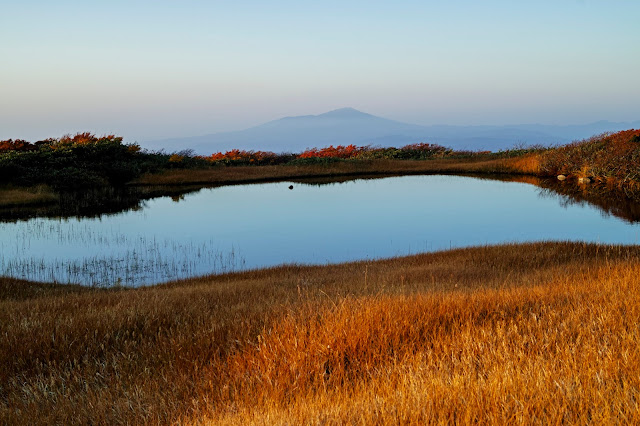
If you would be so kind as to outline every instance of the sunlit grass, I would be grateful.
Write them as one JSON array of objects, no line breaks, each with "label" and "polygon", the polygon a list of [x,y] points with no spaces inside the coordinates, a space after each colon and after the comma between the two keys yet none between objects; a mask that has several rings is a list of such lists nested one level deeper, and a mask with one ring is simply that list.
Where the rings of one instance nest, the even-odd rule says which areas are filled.
[{"label": "sunlit grass", "polygon": [[631,190],[637,191],[640,186],[640,129],[632,129],[620,132],[598,135],[588,139],[549,150],[541,155],[541,172],[553,175],[563,174],[573,176],[577,178],[586,178],[615,186],[624,186]]},{"label": "sunlit grass", "polygon": [[454,250],[388,260],[319,267],[283,267],[189,280],[151,288],[102,290],[27,284],[0,279],[0,423],[210,423],[245,424],[448,422],[537,423],[633,423],[640,420],[640,256],[640,248],[568,243],[539,243]]}]

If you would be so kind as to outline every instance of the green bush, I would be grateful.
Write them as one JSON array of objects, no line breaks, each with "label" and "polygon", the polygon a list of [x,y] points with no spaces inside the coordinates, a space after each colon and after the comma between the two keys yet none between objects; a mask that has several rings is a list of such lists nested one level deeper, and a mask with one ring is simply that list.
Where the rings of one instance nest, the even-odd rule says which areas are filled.
[{"label": "green bush", "polygon": [[297,158],[292,160],[287,163],[289,165],[326,165],[331,164],[342,161],[347,161],[342,159],[333,157],[311,157],[309,158]]}]

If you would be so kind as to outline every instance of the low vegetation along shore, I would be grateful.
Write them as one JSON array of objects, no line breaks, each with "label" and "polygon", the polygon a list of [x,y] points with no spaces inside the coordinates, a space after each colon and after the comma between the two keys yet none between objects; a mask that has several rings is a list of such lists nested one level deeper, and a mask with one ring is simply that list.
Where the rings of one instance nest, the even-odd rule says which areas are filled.
[{"label": "low vegetation along shore", "polygon": [[193,279],[150,288],[132,289],[97,289],[31,283],[2,278],[0,285],[0,423],[57,424],[179,423],[186,424],[414,423],[432,422],[527,423],[640,423],[640,248],[570,243],[539,243],[464,249],[386,260],[317,267],[284,266],[272,269]]},{"label": "low vegetation along shore", "polygon": [[[558,147],[539,147],[519,148],[498,152],[483,152],[453,151],[437,145],[423,144],[410,145],[400,148],[340,147],[308,150],[300,154],[294,159],[274,165],[263,160],[273,153],[235,151],[214,154],[206,160],[219,167],[196,170],[176,169],[147,174],[130,182],[137,185],[231,184],[312,177],[420,174],[428,173],[526,175],[544,178],[562,175],[573,181],[589,181],[594,183],[636,191],[640,190],[640,130],[629,130],[611,134],[598,135],[589,139]],[[256,167],[251,165],[260,163],[263,167]]]},{"label": "low vegetation along shore", "polygon": [[20,140],[0,141],[0,186],[0,206],[53,202],[60,191],[71,189],[83,189],[108,185],[115,186],[133,185],[142,186],[215,185],[272,181],[289,179],[346,176],[419,174],[427,173],[528,175],[542,177],[568,176],[569,181],[587,177],[591,182],[636,192],[640,189],[640,130],[629,130],[612,134],[601,135],[561,147],[534,147],[495,152],[454,151],[441,146],[425,143],[409,145],[399,148],[384,148],[340,146],[309,150],[296,154],[283,154],[236,150],[204,156],[195,156],[188,152],[177,153],[145,152],[137,144],[122,144],[122,138],[111,135],[100,137],[85,133],[32,143]]}]

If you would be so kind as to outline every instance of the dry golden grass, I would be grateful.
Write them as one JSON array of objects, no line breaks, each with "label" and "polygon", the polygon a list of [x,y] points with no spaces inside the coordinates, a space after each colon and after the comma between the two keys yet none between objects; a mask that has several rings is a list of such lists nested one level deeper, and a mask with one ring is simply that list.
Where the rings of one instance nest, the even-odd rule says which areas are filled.
[{"label": "dry golden grass", "polygon": [[521,163],[513,162],[518,159],[488,159],[481,157],[465,159],[419,160],[362,160],[330,163],[323,165],[296,165],[219,167],[208,169],[189,169],[173,170],[161,173],[146,175],[131,182],[132,185],[171,185],[204,184],[218,185],[272,181],[301,178],[314,178],[344,176],[379,175],[384,176],[435,173],[508,173],[523,174],[536,173],[531,164],[533,156],[527,156]]},{"label": "dry golden grass", "polygon": [[59,198],[57,196],[49,187],[42,185],[34,187],[8,187],[0,188],[0,207],[8,207],[26,205],[44,204],[54,202]]},{"label": "dry golden grass", "polygon": [[0,278],[0,423],[212,423],[216,424],[381,423],[636,423],[640,422],[640,248],[602,246],[573,243],[541,243],[464,249],[388,260],[319,267],[290,266],[189,280],[151,288],[102,290],[33,285]]},{"label": "dry golden grass", "polygon": [[533,154],[527,154],[502,160],[503,167],[506,172],[510,172],[531,175],[541,175],[542,154],[538,153]]}]

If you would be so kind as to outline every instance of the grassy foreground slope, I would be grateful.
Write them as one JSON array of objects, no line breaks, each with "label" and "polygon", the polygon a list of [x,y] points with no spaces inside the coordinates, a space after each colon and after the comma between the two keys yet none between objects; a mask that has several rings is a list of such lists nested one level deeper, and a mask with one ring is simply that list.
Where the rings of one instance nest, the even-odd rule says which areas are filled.
[{"label": "grassy foreground slope", "polygon": [[415,422],[570,423],[640,423],[640,248],[567,243],[538,243],[463,249],[387,260],[318,267],[293,266],[188,280],[150,288],[101,290],[24,283],[2,277],[0,284],[0,423],[169,423],[259,424]]}]

